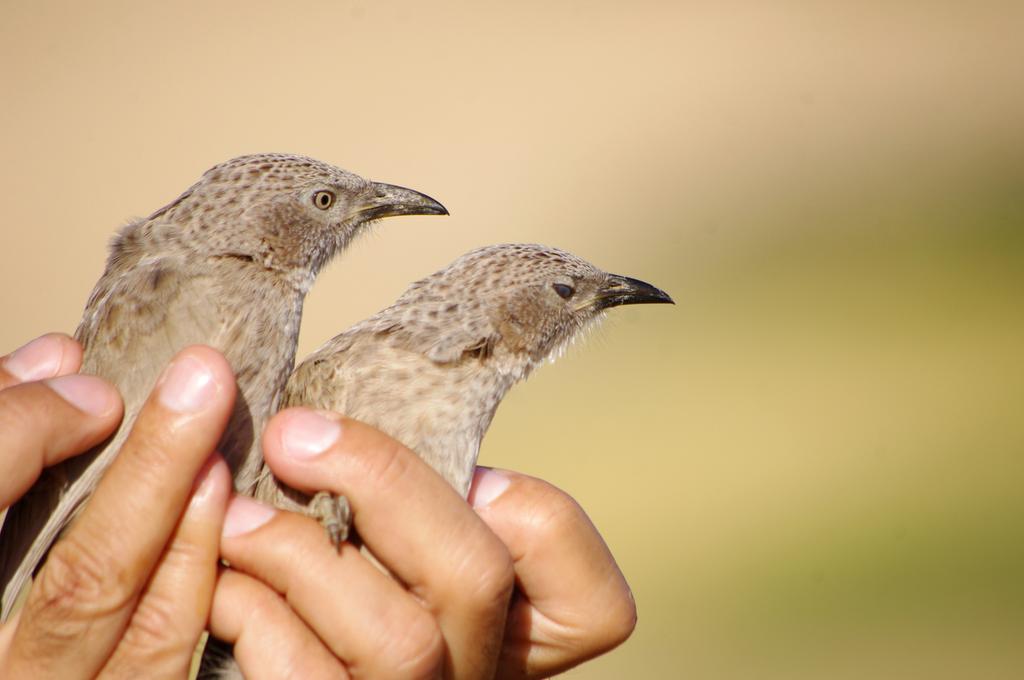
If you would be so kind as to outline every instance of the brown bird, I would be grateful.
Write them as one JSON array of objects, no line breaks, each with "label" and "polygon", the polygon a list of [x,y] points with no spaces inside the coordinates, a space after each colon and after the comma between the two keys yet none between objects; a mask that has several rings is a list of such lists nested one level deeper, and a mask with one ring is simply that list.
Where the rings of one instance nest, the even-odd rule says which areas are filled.
[{"label": "brown bird", "polygon": [[[300,405],[336,411],[374,426],[411,448],[464,496],[468,493],[481,441],[506,391],[546,360],[554,358],[610,307],[642,303],[672,303],[671,296],[645,282],[604,272],[568,252],[539,245],[508,244],[484,247],[463,256],[444,269],[411,285],[394,304],[330,340],[307,358],[292,372],[281,398],[281,408]],[[311,497],[280,483],[264,464],[254,497],[319,519],[336,546],[348,536],[350,516],[347,500],[322,491]],[[238,680],[243,677],[227,643],[211,638],[204,652],[198,678],[202,680]]]},{"label": "brown bird", "polygon": [[[468,491],[482,439],[506,391],[546,360],[554,358],[610,307],[642,303],[673,303],[668,294],[640,280],[607,273],[568,252],[539,245],[508,244],[480,248],[461,257],[446,268],[411,285],[393,305],[335,337],[303,361],[291,375],[282,396],[281,407],[304,405],[339,412],[374,426],[411,448],[465,497]],[[321,520],[336,544],[347,535],[349,516],[346,501],[323,492],[311,498],[284,486],[265,467],[254,496],[285,508],[305,512]]]},{"label": "brown bird", "polygon": [[106,268],[89,299],[75,337],[85,349],[82,372],[99,375],[115,383],[125,402],[125,416],[118,432],[106,444],[45,471],[27,495],[9,510],[0,538],[0,578],[4,588],[2,619],[6,621],[19,591],[36,570],[60,532],[80,510],[116,454],[160,371],[177,351],[189,344],[203,343],[222,350],[236,373],[239,389],[235,409],[219,448],[234,472],[235,488],[250,493],[262,467],[257,438],[267,417],[276,410],[279,396],[292,368],[304,298],[320,269],[372,220],[393,215],[448,214],[445,208],[433,199],[410,189],[370,181],[317,160],[293,155],[263,154],[240,157],[213,167],[171,204],[123,228],[112,241]]}]

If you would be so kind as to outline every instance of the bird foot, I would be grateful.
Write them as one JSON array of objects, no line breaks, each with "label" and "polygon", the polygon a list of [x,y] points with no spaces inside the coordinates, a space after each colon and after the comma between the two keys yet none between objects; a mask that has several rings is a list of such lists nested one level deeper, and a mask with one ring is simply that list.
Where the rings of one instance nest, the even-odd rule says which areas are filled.
[{"label": "bird foot", "polygon": [[350,506],[345,496],[338,496],[326,491],[320,491],[312,498],[309,504],[309,514],[318,520],[325,529],[333,545],[340,550],[340,546],[349,536],[351,525],[351,511]]}]

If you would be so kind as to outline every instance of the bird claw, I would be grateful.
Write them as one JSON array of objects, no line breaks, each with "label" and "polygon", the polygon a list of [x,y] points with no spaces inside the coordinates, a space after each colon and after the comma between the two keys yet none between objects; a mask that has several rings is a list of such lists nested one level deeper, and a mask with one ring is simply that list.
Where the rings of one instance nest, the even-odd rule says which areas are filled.
[{"label": "bird claw", "polygon": [[336,549],[340,550],[341,543],[348,538],[351,526],[351,508],[345,496],[338,496],[326,491],[320,491],[312,499],[309,505],[310,515],[318,520],[325,529],[331,542]]}]

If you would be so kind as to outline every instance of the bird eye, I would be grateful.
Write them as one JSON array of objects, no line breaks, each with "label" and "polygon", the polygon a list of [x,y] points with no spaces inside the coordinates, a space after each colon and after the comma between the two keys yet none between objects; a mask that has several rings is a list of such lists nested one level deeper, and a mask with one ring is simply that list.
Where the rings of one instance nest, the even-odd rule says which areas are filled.
[{"label": "bird eye", "polygon": [[333,192],[321,190],[323,191],[318,191],[312,196],[313,204],[318,208],[322,210],[326,210],[332,206],[335,200]]},{"label": "bird eye", "polygon": [[575,291],[571,286],[558,283],[553,284],[553,288],[558,295],[564,299],[569,299],[573,295]]}]

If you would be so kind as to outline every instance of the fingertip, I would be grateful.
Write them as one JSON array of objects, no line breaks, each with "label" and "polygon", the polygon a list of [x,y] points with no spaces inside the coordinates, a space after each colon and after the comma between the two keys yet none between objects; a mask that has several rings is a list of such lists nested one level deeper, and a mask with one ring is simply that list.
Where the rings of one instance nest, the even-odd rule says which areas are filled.
[{"label": "fingertip", "polygon": [[503,471],[478,465],[475,471],[473,481],[468,496],[468,500],[471,506],[478,510],[486,507],[502,495],[508,488],[511,483],[511,478]]},{"label": "fingertip", "polygon": [[227,538],[232,538],[255,530],[270,521],[278,513],[273,507],[244,496],[235,495],[229,503],[222,530],[222,537]]},{"label": "fingertip", "polygon": [[208,345],[200,344],[187,346],[178,353],[178,357],[185,355],[192,356],[206,365],[212,370],[221,375],[229,376],[233,381],[234,377],[233,370],[222,352]]},{"label": "fingertip", "polygon": [[83,357],[83,348],[76,340],[64,333],[49,333],[48,336],[55,338],[60,345],[62,351],[60,364],[56,376],[61,376],[75,373],[80,369]]},{"label": "fingertip", "polygon": [[325,452],[338,441],[342,433],[341,417],[328,411],[305,408],[296,408],[290,410],[281,420],[278,433],[279,437],[280,451],[292,459],[303,461],[313,458]]},{"label": "fingertip", "polygon": [[73,374],[56,377],[46,380],[45,384],[75,408],[87,414],[100,418],[107,419],[115,415],[119,416],[123,405],[120,397],[116,389],[104,380],[95,376]]},{"label": "fingertip", "polygon": [[213,348],[203,345],[194,345],[181,350],[171,361],[157,381],[156,391],[161,404],[172,411],[180,413],[195,413],[205,408],[211,401],[215,401],[223,395],[233,400],[236,388],[233,371],[224,356]]},{"label": "fingertip", "polygon": [[196,476],[190,501],[190,507],[216,505],[226,507],[231,488],[232,477],[230,469],[223,457],[215,451],[207,460]]},{"label": "fingertip", "polygon": [[183,357],[188,357],[200,364],[213,375],[217,382],[223,385],[229,385],[233,390],[235,382],[235,374],[224,354],[215,348],[208,345],[197,344],[188,346],[179,351],[172,361],[172,363]]},{"label": "fingertip", "polygon": [[265,424],[262,439],[262,446],[265,463],[277,474],[278,466],[288,463],[288,457],[283,454],[282,433],[295,411],[304,410],[303,407],[288,407],[281,410],[271,416]]},{"label": "fingertip", "polygon": [[23,345],[3,359],[2,368],[21,382],[40,380],[74,373],[80,368],[82,357],[82,348],[75,340],[63,333],[47,333]]},{"label": "fingertip", "polygon": [[299,406],[283,409],[270,418],[264,430],[263,443],[265,460],[274,472],[283,471],[286,476],[289,471],[299,471],[301,477],[303,469],[309,471],[305,464],[312,461],[333,447],[342,437],[347,426],[343,417],[333,412]]}]

